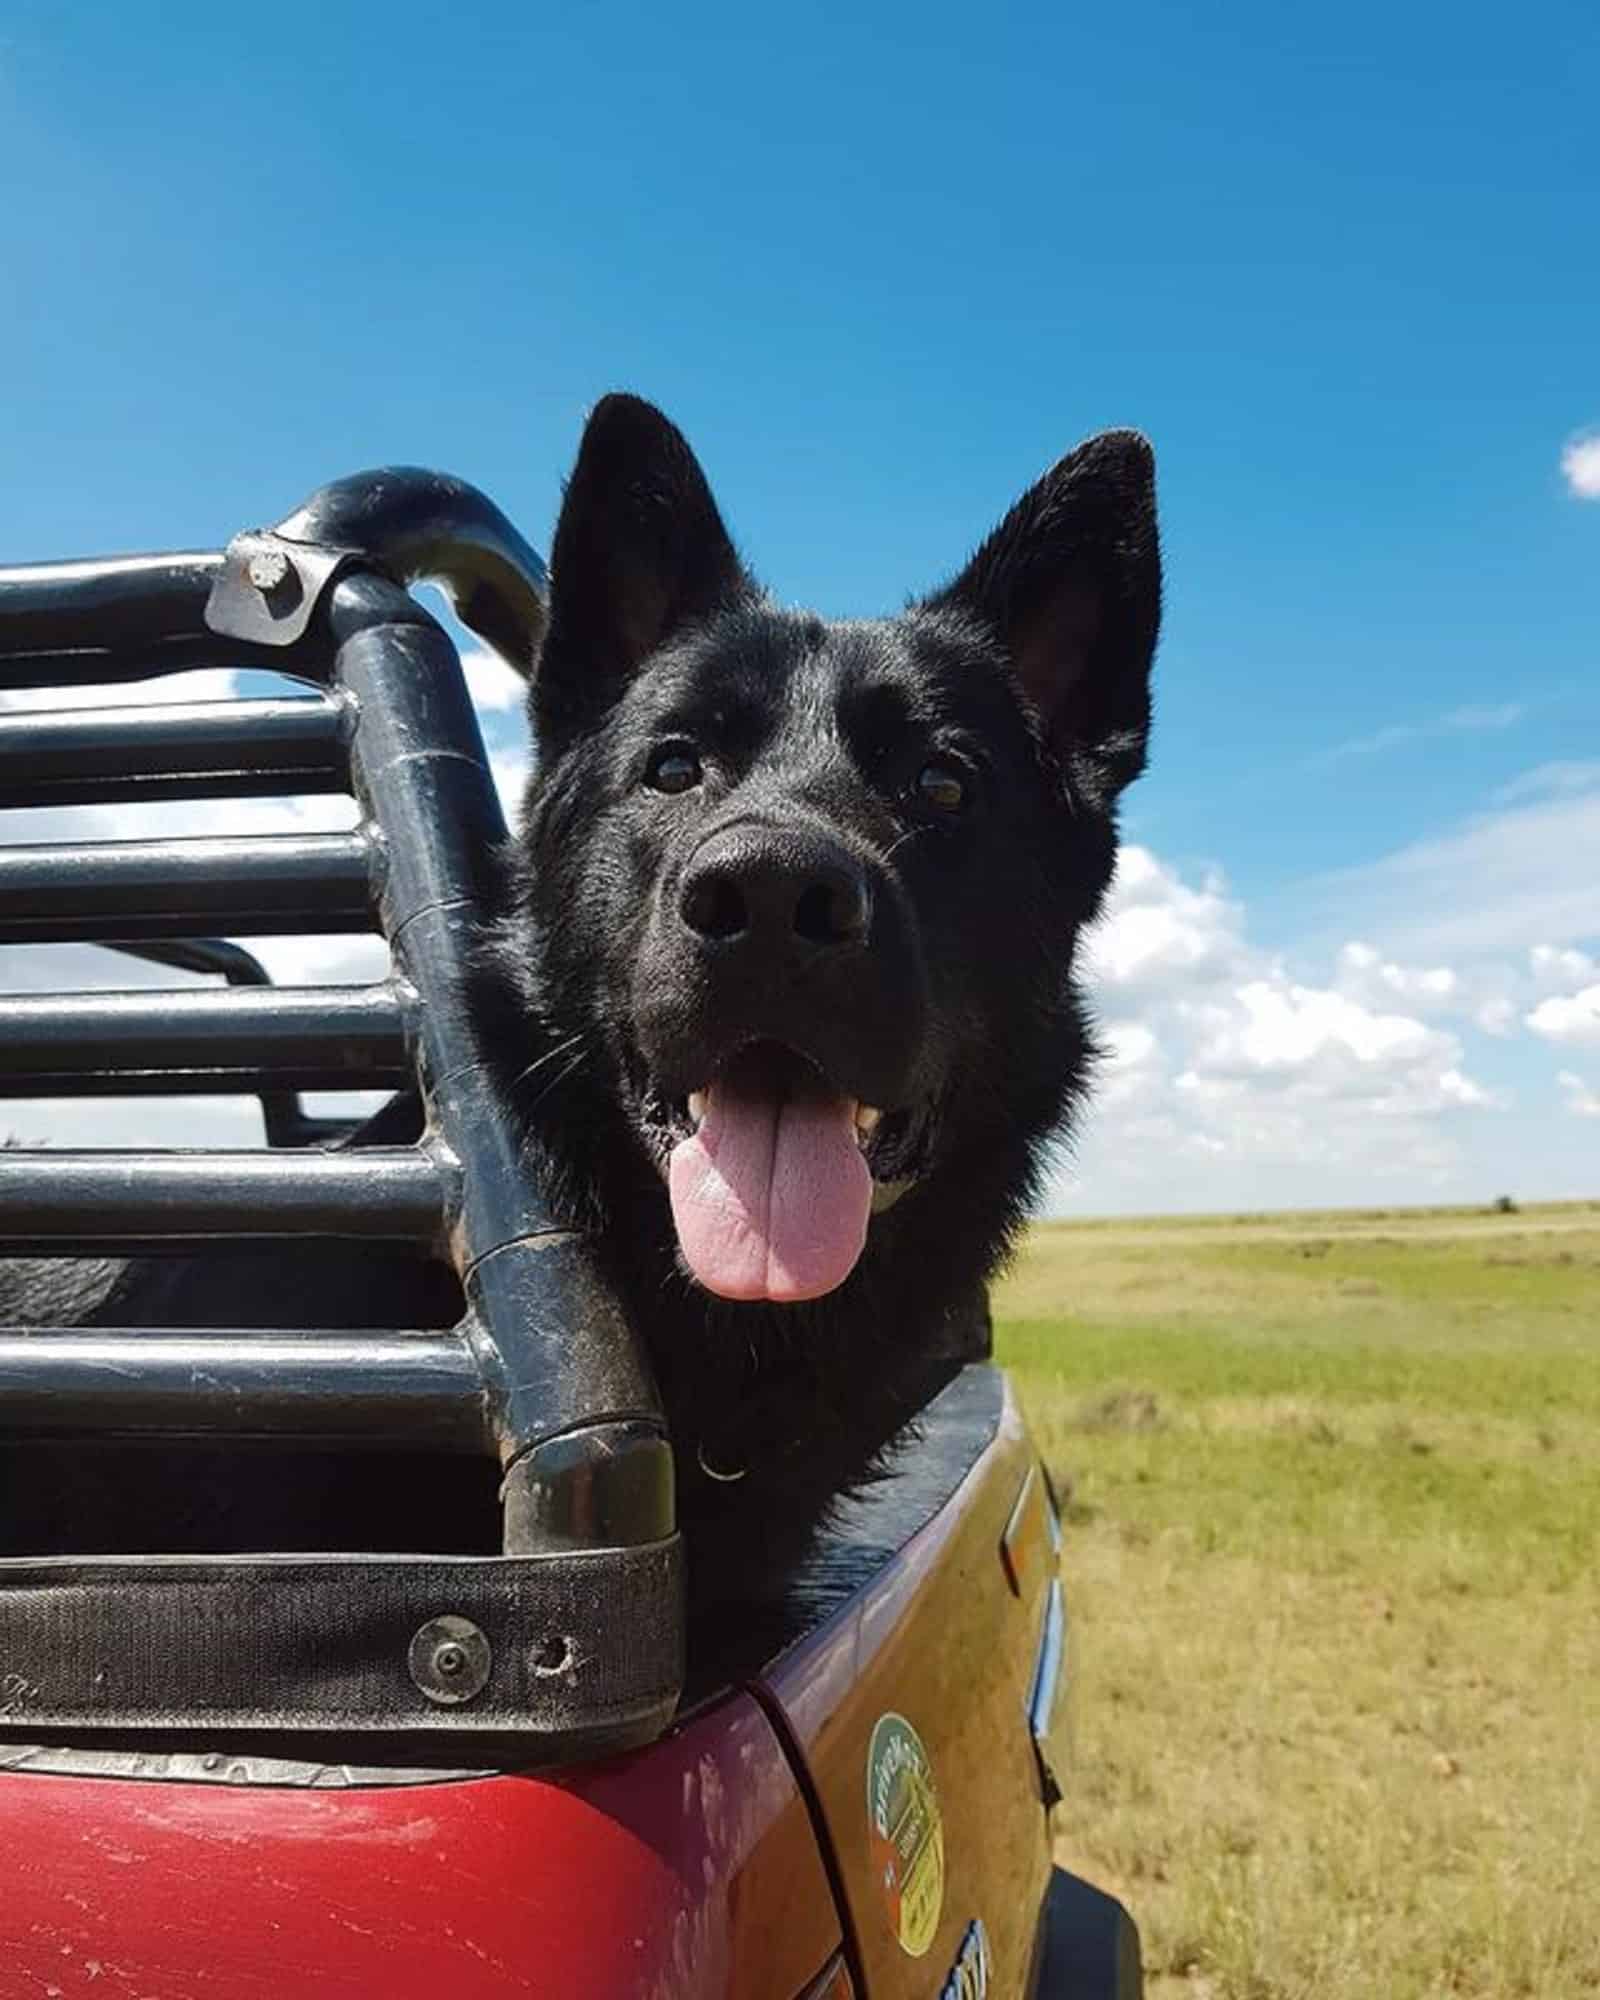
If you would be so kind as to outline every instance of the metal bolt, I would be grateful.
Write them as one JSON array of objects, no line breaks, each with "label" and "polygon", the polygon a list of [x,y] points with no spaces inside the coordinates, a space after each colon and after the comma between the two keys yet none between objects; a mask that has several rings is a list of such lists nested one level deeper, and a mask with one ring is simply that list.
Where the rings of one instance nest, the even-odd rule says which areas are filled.
[{"label": "metal bolt", "polygon": [[292,570],[288,559],[279,549],[264,549],[251,556],[247,566],[247,574],[250,584],[264,596],[270,596],[280,590],[292,576]]},{"label": "metal bolt", "polygon": [[407,1667],[414,1683],[429,1700],[441,1705],[457,1705],[474,1699],[488,1683],[493,1663],[492,1650],[483,1632],[470,1620],[452,1613],[426,1622],[413,1636],[408,1650]]}]

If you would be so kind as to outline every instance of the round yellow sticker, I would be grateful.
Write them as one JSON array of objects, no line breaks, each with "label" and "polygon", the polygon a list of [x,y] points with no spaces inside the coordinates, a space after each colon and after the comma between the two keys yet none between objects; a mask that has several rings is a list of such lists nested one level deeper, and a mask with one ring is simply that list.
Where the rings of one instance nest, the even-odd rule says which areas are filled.
[{"label": "round yellow sticker", "polygon": [[905,1718],[893,1712],[884,1714],[874,1727],[868,1754],[867,1791],[871,1854],[887,1904],[891,1925],[902,1950],[915,1958],[926,1954],[934,1942],[943,1903],[945,1868],[942,1818],[928,1754],[915,1730]]}]

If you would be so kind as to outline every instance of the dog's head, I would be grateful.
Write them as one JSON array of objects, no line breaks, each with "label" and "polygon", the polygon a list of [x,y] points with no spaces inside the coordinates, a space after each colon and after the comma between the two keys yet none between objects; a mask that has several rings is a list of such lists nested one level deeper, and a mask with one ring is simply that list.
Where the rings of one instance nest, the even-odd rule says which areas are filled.
[{"label": "dog's head", "polygon": [[1003,1175],[1012,1209],[1083,1079],[1087,1050],[1071,978],[1076,933],[1098,908],[1114,866],[1116,796],[1144,764],[1160,585],[1150,451],[1133,433],[1098,436],[1061,461],[1026,494],[952,583],[890,620],[834,623],[773,606],[740,563],[697,462],[679,432],[648,403],[613,395],[594,410],[569,484],[553,550],[551,619],[531,694],[537,763],[526,812],[523,922],[534,928],[539,1008],[558,1041],[550,1061],[603,1073],[616,1127],[602,1143],[657,1172],[682,1262],[703,1288],[728,1299],[784,1302],[818,1297],[845,1282],[870,1239],[897,1230],[937,1181],[959,1206],[966,1177]]}]

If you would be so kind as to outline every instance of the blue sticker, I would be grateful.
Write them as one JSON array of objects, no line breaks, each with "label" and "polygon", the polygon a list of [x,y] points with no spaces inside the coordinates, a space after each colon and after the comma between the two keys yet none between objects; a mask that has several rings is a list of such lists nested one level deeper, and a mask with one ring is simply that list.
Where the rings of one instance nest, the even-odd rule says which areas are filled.
[{"label": "blue sticker", "polygon": [[990,1956],[986,1932],[982,1920],[974,1920],[967,1929],[955,1962],[941,1991],[940,2000],[987,2000],[990,1976]]}]

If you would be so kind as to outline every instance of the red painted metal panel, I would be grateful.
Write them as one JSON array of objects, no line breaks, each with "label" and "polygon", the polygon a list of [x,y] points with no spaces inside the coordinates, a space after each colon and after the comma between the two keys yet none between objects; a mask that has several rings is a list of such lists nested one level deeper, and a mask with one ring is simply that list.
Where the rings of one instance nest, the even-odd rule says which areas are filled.
[{"label": "red painted metal panel", "polygon": [[522,1994],[619,2000],[755,2000],[800,1993],[841,1943],[838,1919],[807,1815],[778,1742],[755,1701],[740,1695],[638,1754],[549,1781],[515,1776],[358,1790],[289,1789],[22,1774],[0,1775],[0,1994],[59,2000],[402,2000],[500,2000]]}]

